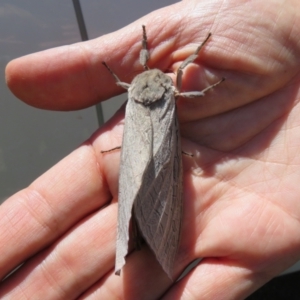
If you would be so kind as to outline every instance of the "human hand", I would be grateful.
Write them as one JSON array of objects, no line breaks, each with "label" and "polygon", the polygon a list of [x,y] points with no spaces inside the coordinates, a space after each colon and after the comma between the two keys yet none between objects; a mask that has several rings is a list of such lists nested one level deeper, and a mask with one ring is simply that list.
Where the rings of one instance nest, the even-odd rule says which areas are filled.
[{"label": "human hand", "polygon": [[194,158],[183,157],[185,173],[184,184],[184,213],[182,237],[175,268],[177,274],[195,258],[204,257],[200,264],[180,282],[173,283],[166,277],[147,246],[129,256],[121,278],[114,275],[113,270],[115,250],[119,153],[101,154],[101,150],[120,145],[123,127],[124,109],[120,111],[84,144],[22,191],[13,196],[0,207],[0,240],[1,248],[0,271],[2,277],[20,263],[27,260],[25,264],[0,286],[0,297],[21,298],[71,299],[80,297],[84,299],[158,299],[164,294],[164,299],[242,299],[266,282],[300,259],[298,180],[300,174],[298,152],[300,132],[298,118],[300,48],[299,35],[299,1],[273,1],[265,3],[258,1],[244,2],[240,1],[222,2],[184,1],[152,13],[121,30],[94,40],[30,55],[11,62],[7,68],[7,83],[15,95],[30,105],[46,109],[67,110],[87,107],[121,92],[101,63],[104,59],[123,81],[130,82],[139,69],[138,57],[141,46],[141,24],[146,24],[151,55],[149,66],[167,70],[176,70],[180,64],[211,31],[213,36],[205,46],[196,62],[184,71],[182,91],[200,90],[224,76],[226,81],[200,99],[179,99],[177,104],[183,139],[183,150],[194,154]]}]

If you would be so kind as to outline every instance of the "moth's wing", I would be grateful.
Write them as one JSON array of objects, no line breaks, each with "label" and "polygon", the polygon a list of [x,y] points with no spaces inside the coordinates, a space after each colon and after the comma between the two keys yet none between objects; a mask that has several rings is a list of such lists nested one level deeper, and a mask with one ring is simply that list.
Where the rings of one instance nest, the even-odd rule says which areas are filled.
[{"label": "moth's wing", "polygon": [[176,114],[175,98],[170,97],[162,101],[158,101],[151,106],[150,115],[153,134],[152,142],[153,156],[147,167],[143,177],[143,183],[134,203],[134,208],[135,216],[142,234],[148,244],[156,255],[157,259],[170,278],[172,277],[173,266],[179,243],[181,227],[182,211],[182,166],[181,149],[178,120]]},{"label": "moth's wing", "polygon": [[151,143],[152,135],[150,114],[148,108],[141,104],[135,103],[133,99],[129,99],[126,107],[124,131],[121,152],[121,159],[119,181],[118,217],[116,252],[115,273],[119,275],[121,269],[125,263],[125,257],[128,253],[129,227],[132,211],[133,203],[142,184],[142,177],[151,157]]}]

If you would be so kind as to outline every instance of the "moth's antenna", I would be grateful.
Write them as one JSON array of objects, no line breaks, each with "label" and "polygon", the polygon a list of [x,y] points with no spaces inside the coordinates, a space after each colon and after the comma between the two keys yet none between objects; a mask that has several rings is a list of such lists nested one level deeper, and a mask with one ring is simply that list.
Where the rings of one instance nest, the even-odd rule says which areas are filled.
[{"label": "moth's antenna", "polygon": [[144,68],[145,70],[149,70],[149,66],[148,68],[147,61],[149,60],[150,56],[147,43],[147,38],[146,29],[145,25],[142,25],[143,30],[142,47],[141,51],[140,52],[140,62]]}]

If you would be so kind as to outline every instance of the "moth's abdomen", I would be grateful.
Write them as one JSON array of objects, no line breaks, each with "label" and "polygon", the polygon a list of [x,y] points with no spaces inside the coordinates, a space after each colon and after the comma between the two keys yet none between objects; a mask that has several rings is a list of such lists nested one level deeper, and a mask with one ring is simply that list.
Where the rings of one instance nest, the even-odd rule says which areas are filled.
[{"label": "moth's abdomen", "polygon": [[136,76],[133,81],[129,90],[130,95],[131,95],[133,100],[137,102],[141,103],[146,106],[151,104],[161,99],[165,98],[165,96],[169,96],[174,93],[174,88],[172,80],[169,76],[165,74],[161,71],[157,69],[152,69],[154,70],[149,70],[142,73]]}]

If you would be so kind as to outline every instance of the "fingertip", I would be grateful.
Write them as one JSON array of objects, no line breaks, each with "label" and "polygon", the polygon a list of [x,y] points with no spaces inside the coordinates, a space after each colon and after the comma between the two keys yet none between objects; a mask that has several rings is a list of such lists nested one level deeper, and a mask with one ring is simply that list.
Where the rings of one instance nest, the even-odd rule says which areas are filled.
[{"label": "fingertip", "polygon": [[55,110],[71,110],[84,108],[97,103],[97,98],[89,83],[86,69],[88,64],[84,60],[78,44],[69,46],[64,46],[43,51],[31,54],[15,59],[8,63],[6,70],[6,83],[13,94],[22,101],[32,106],[44,109]]}]

